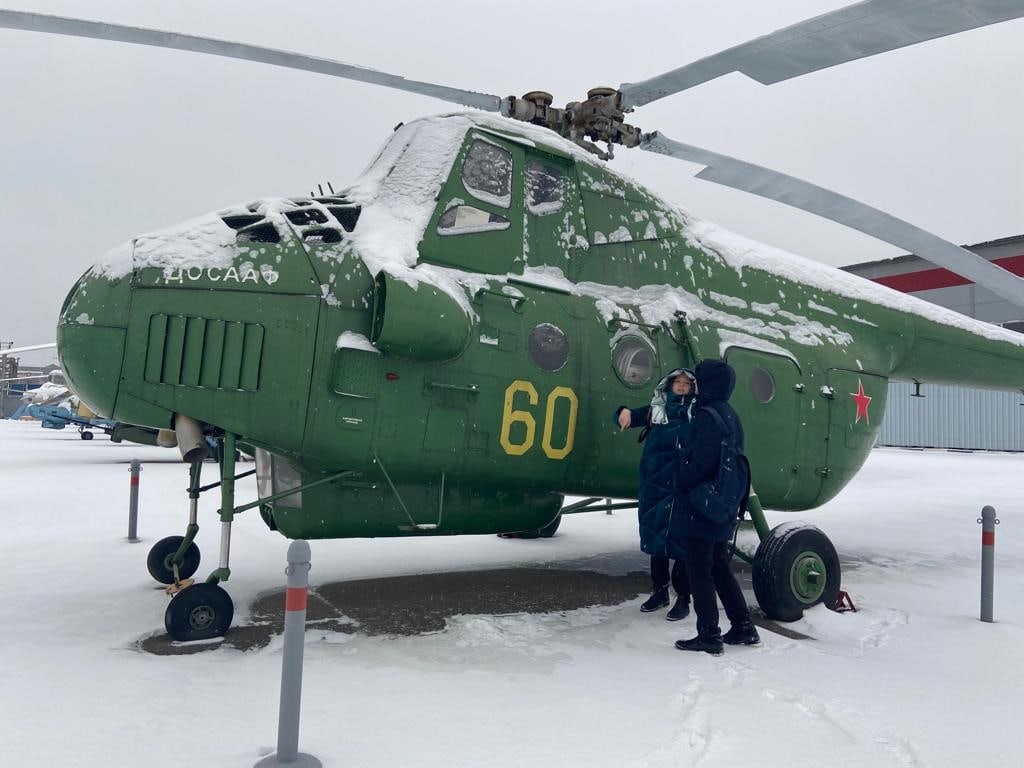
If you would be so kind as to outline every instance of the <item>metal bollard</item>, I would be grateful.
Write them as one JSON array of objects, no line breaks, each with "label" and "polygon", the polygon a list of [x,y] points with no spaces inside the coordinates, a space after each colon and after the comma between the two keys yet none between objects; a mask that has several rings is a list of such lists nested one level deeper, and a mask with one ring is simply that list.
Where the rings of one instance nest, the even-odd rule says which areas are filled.
[{"label": "metal bollard", "polygon": [[322,762],[310,755],[298,752],[298,739],[300,712],[305,622],[308,593],[308,573],[310,569],[310,547],[305,540],[296,540],[289,545],[285,607],[284,645],[282,655],[282,667],[277,752],[257,762],[253,768],[267,768],[271,766],[290,765],[302,768],[322,768]]},{"label": "metal bollard", "polygon": [[139,483],[141,468],[141,461],[137,459],[133,459],[130,464],[130,496],[128,530],[127,541],[131,543],[136,543],[140,541],[137,535],[138,506]]},{"label": "metal bollard", "polygon": [[977,521],[983,525],[982,538],[982,564],[980,621],[994,623],[993,614],[994,588],[995,526],[1001,522],[997,519],[995,509],[990,506],[985,506],[982,511],[982,516]]}]

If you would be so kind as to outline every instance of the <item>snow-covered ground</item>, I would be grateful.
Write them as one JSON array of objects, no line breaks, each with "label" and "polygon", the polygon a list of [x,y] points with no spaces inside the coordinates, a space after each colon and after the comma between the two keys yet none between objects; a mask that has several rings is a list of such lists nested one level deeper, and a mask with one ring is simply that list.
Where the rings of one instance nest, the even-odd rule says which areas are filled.
[{"label": "snow-covered ground", "polygon": [[[1018,525],[1024,455],[876,450],[852,486],[834,502],[810,514],[769,516],[773,523],[798,518],[815,522],[831,537],[845,562],[844,584],[861,611],[839,615],[817,607],[793,627],[815,638],[796,642],[764,631],[762,647],[733,649],[720,658],[675,651],[672,641],[693,634],[693,618],[676,625],[638,611],[639,600],[559,614],[455,616],[445,631],[406,638],[307,632],[300,748],[331,766],[830,766],[1018,766],[1024,742],[1017,718],[1024,701],[1024,620],[1024,539]],[[139,639],[162,629],[166,598],[144,570],[147,548],[158,538],[183,530],[187,474],[175,451],[79,440],[76,431],[46,432],[33,423],[0,422],[0,564],[0,740],[3,765],[73,766],[154,765],[250,766],[275,745],[281,638],[256,651],[213,649],[185,656],[156,656],[137,649]],[[618,573],[643,569],[632,513],[572,515],[552,540],[503,540],[493,537],[312,542],[312,584],[391,575],[474,569],[582,561]],[[258,594],[282,587],[286,541],[249,512],[236,521],[229,588],[237,604],[236,624]],[[978,622],[980,531],[976,518],[984,503],[998,509],[995,625]],[[125,542],[129,459],[143,458],[139,545]],[[204,577],[217,550],[216,501],[202,499],[200,513]],[[240,481],[242,497],[253,495],[254,482]]]}]

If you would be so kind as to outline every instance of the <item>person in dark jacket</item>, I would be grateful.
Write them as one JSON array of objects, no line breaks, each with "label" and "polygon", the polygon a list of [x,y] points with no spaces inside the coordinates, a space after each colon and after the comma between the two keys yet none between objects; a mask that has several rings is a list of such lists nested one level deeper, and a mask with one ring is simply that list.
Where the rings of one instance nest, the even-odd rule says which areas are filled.
[{"label": "person in dark jacket", "polygon": [[[730,644],[757,645],[760,641],[741,589],[730,567],[731,553],[730,545],[739,515],[723,523],[717,523],[704,516],[689,499],[689,491],[717,476],[722,440],[731,434],[735,436],[738,447],[742,450],[744,436],[739,417],[728,401],[735,386],[735,372],[725,361],[709,359],[701,362],[695,369],[697,395],[692,414],[691,438],[677,468],[675,497],[676,511],[672,518],[669,534],[671,546],[680,547],[686,554],[685,562],[697,618],[697,636],[688,640],[679,640],[674,644],[681,650],[703,651],[717,655],[723,652],[723,642]],[[732,627],[723,638],[720,629],[716,590]],[[707,409],[714,409],[729,433],[723,433]]]},{"label": "person in dark jacket", "polygon": [[644,427],[641,439],[644,444],[640,465],[640,487],[638,499],[638,515],[641,550],[651,557],[652,594],[641,606],[641,611],[652,612],[668,606],[670,580],[677,599],[665,618],[673,622],[684,618],[690,613],[690,591],[685,568],[680,553],[673,553],[671,564],[668,548],[667,533],[674,502],[675,471],[681,445],[689,441],[689,413],[693,400],[693,373],[687,369],[676,369],[663,378],[656,387],[650,405],[632,409],[620,406],[613,416],[621,430],[633,427]]}]

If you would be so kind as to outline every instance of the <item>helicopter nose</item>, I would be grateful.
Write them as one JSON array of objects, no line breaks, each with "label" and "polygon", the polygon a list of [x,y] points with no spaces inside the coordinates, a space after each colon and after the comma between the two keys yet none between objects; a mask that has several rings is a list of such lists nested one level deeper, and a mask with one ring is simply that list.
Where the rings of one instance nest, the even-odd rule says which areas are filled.
[{"label": "helicopter nose", "polygon": [[[113,416],[124,353],[130,294],[131,270],[124,274],[110,268],[111,260],[109,255],[81,277],[65,299],[58,322],[57,334],[58,356],[71,388],[94,412],[103,417]],[[126,255],[130,264],[131,243],[120,248],[130,249]]]}]

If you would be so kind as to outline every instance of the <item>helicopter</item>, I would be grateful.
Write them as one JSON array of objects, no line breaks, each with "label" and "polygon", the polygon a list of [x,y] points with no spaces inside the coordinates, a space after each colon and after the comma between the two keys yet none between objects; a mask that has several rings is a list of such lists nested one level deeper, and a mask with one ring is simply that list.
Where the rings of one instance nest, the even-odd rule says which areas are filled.
[{"label": "helicopter", "polygon": [[[168,633],[178,641],[217,637],[230,629],[234,607],[227,593],[233,517],[256,508],[268,527],[291,539],[550,532],[563,514],[607,508],[603,498],[635,495],[636,454],[608,419],[617,405],[641,398],[664,371],[712,358],[725,358],[738,374],[733,403],[744,422],[756,496],[747,510],[761,543],[752,560],[755,596],[767,616],[788,622],[818,603],[834,604],[842,577],[835,548],[820,529],[786,523],[769,530],[762,508],[797,511],[820,506],[841,491],[865,461],[879,430],[890,378],[1017,390],[1024,375],[1024,338],[726,232],[689,214],[607,165],[617,148],[643,150],[705,166],[698,176],[824,216],[916,253],[1024,305],[1022,279],[905,222],[820,187],[632,125],[632,111],[733,71],[768,84],[928,40],[1024,16],[1024,3],[866,0],[642,81],[589,89],[585,98],[559,108],[545,91],[502,97],[412,80],[355,65],[220,40],[41,14],[0,10],[0,26],[201,52],[343,77],[433,97],[475,109],[400,124],[358,180],[345,188],[305,196],[257,199],[135,238],[102,257],[69,291],[58,318],[59,358],[74,389],[97,415],[173,433],[189,472],[189,511],[185,534],[162,539],[148,554],[149,572],[173,594],[164,619]],[[218,565],[203,583],[195,583],[199,498],[219,490],[221,539]],[[255,456],[258,500],[237,506],[235,454],[241,445]],[[201,474],[210,436],[221,445],[217,482],[203,486]]]}]

